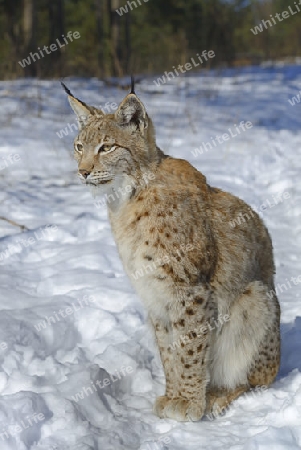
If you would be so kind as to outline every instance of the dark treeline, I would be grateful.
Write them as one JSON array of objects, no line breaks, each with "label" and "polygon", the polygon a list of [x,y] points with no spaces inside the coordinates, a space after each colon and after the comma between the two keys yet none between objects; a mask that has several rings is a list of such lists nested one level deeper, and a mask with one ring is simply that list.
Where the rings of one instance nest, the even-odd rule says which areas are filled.
[{"label": "dark treeline", "polygon": [[[207,62],[207,66],[236,65],[256,63],[266,59],[273,60],[300,55],[301,33],[301,12],[297,11],[293,1],[281,0],[135,0],[128,1],[121,0],[0,0],[0,23],[2,31],[0,38],[0,78],[8,78],[30,76],[36,77],[93,76],[103,77],[114,76],[121,76],[131,73],[160,73],[187,62],[199,52],[213,50],[217,56]],[[276,14],[288,10],[289,4],[293,12],[284,20],[271,20]],[[263,31],[255,35],[250,29],[268,19],[271,21],[263,27]],[[20,63],[25,57],[28,62],[22,67]]]}]

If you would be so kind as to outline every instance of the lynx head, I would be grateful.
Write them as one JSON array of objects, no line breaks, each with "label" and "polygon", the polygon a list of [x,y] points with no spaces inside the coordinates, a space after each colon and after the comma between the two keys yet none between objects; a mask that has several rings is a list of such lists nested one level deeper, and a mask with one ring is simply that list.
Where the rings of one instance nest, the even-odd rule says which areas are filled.
[{"label": "lynx head", "polygon": [[161,151],[156,148],[154,127],[146,112],[145,107],[136,95],[133,89],[120,104],[115,114],[105,114],[100,110],[86,104],[72,95],[69,89],[62,83],[64,88],[67,93],[70,104],[77,117],[79,125],[79,132],[74,141],[74,156],[78,163],[78,175],[84,183],[98,187],[102,185],[115,185],[126,177],[139,181],[143,173],[151,171],[153,165],[157,164],[160,159]]}]

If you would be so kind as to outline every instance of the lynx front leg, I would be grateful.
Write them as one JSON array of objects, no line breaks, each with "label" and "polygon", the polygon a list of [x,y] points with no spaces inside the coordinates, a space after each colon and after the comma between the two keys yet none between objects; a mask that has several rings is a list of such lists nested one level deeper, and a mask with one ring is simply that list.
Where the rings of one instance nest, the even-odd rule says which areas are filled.
[{"label": "lynx front leg", "polygon": [[197,421],[202,417],[205,411],[206,403],[206,388],[208,381],[207,358],[208,360],[210,337],[209,330],[207,325],[214,311],[214,307],[210,303],[209,296],[204,292],[193,297],[188,296],[187,291],[185,296],[181,295],[181,299],[174,301],[169,310],[169,316],[172,329],[172,341],[167,350],[167,356],[161,360],[165,366],[165,373],[172,373],[172,384],[167,384],[166,395],[158,398],[155,405],[155,413],[160,417],[170,418],[179,421]]},{"label": "lynx front leg", "polygon": [[178,385],[176,373],[172,358],[171,353],[170,345],[172,341],[172,329],[170,323],[164,324],[161,320],[152,318],[152,322],[155,330],[157,342],[159,347],[160,355],[164,370],[166,382],[165,396],[172,398],[177,394],[178,390]]}]

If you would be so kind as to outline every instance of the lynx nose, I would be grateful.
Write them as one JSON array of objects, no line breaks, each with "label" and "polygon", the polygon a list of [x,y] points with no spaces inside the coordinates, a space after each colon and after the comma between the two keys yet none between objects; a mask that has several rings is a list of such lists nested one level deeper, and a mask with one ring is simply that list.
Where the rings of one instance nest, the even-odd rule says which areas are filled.
[{"label": "lynx nose", "polygon": [[79,172],[85,179],[90,175],[91,171],[90,171],[86,169],[80,169]]}]

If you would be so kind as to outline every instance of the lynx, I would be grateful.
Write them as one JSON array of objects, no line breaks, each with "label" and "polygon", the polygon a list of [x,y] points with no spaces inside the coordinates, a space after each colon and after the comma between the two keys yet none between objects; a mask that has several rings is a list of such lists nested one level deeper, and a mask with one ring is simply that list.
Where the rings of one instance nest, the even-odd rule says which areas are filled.
[{"label": "lynx", "polygon": [[[79,122],[79,133],[74,142],[74,153],[78,166],[78,174],[82,182],[106,194],[109,218],[117,247],[125,269],[146,308],[156,336],[166,380],[165,395],[158,397],[153,410],[160,418],[169,418],[178,421],[198,421],[206,414],[223,409],[241,394],[256,386],[269,386],[278,372],[280,356],[280,335],[279,331],[280,309],[274,287],[274,268],[272,243],[268,232],[259,216],[242,200],[207,183],[205,176],[185,160],[174,158],[163,153],[156,143],[154,126],[143,104],[132,89],[113,114],[106,114],[74,97],[68,88],[63,85]],[[236,227],[230,225],[240,213],[249,218]],[[148,268],[139,276],[135,276],[142,267]]]}]

